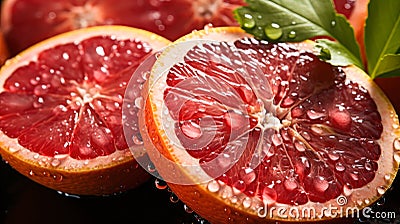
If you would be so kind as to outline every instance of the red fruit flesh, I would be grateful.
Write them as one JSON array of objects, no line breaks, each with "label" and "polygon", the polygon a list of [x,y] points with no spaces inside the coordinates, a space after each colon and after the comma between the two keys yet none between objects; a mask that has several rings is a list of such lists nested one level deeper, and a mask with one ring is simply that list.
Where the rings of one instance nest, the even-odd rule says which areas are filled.
[{"label": "red fruit flesh", "polygon": [[[146,43],[132,39],[118,40],[109,36],[97,36],[72,44],[61,44],[40,53],[36,61],[32,61],[14,71],[3,84],[4,91],[0,93],[0,130],[10,137],[18,139],[19,144],[28,149],[41,155],[54,157],[67,154],[76,159],[90,159],[111,154],[117,150],[127,150],[127,143],[123,136],[122,115],[122,105],[126,86],[138,65],[152,52],[152,48]],[[140,134],[137,126],[133,133]],[[139,91],[140,83],[135,87]],[[137,125],[137,121],[130,121]]]},{"label": "red fruit flesh", "polygon": [[189,33],[195,29],[202,29],[206,24],[211,23],[216,26],[237,24],[233,17],[232,10],[240,5],[244,5],[242,0],[199,0],[195,1],[181,0],[167,1],[159,0],[139,1],[135,0],[119,1],[117,3],[113,0],[85,0],[81,1],[73,0],[54,0],[50,1],[36,0],[15,0],[15,2],[9,9],[3,10],[3,27],[5,31],[8,44],[11,48],[13,54],[18,52],[35,43],[60,33],[84,27],[99,25],[125,25],[143,29],[159,34],[169,39],[174,40],[183,35]]},{"label": "red fruit flesh", "polygon": [[[383,130],[380,116],[375,103],[367,91],[356,83],[346,80],[346,75],[340,68],[329,65],[310,53],[300,52],[286,44],[271,44],[253,39],[245,38],[231,43],[225,42],[199,45],[193,48],[186,55],[183,62],[175,64],[170,70],[167,77],[167,88],[164,93],[164,100],[171,116],[175,121],[175,132],[181,144],[191,156],[199,159],[202,167],[209,175],[250,196],[257,196],[267,204],[275,202],[294,205],[300,205],[309,202],[326,202],[337,197],[346,189],[353,189],[363,187],[373,180],[381,152],[380,146],[376,141],[380,138]],[[221,175],[215,172],[226,171]]]}]

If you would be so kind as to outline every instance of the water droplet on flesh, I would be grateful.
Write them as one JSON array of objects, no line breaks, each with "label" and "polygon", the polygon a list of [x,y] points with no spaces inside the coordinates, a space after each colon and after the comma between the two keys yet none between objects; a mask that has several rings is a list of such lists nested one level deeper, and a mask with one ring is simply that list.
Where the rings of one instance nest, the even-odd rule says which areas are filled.
[{"label": "water droplet on flesh", "polygon": [[337,163],[336,163],[335,167],[336,171],[337,171],[341,172],[345,170],[345,166],[341,163],[339,162]]},{"label": "water droplet on flesh", "polygon": [[57,159],[53,159],[51,162],[51,165],[54,167],[56,167],[60,165],[61,163],[61,161]]},{"label": "water droplet on flesh", "polygon": [[270,23],[272,24],[267,25],[264,30],[265,34],[269,39],[274,40],[278,40],[283,34],[282,28],[281,28],[279,24],[275,23]]},{"label": "water droplet on flesh", "polygon": [[329,188],[329,184],[327,180],[325,180],[325,178],[321,176],[317,177],[316,177],[314,181],[314,186],[316,190],[320,192],[324,192]]}]

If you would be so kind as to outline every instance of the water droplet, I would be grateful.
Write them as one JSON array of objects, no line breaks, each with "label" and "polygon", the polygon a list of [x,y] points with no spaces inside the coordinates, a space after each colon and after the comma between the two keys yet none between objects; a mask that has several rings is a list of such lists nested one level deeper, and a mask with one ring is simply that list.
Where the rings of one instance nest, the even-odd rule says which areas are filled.
[{"label": "water droplet", "polygon": [[9,150],[9,152],[14,153],[18,152],[19,150],[20,152],[20,149],[15,147],[10,147]]},{"label": "water droplet", "polygon": [[228,187],[225,187],[223,190],[221,195],[223,199],[226,199],[232,197],[233,193],[232,188]]},{"label": "water droplet", "polygon": [[296,141],[294,144],[295,148],[300,152],[304,152],[306,149],[306,148],[303,142]]},{"label": "water droplet", "polygon": [[329,188],[329,184],[327,180],[324,177],[320,176],[318,177],[316,177],[314,181],[314,186],[316,190],[320,192],[324,192]]},{"label": "water droplet", "polygon": [[331,21],[331,26],[334,27],[336,26],[336,21],[334,20]]},{"label": "water droplet", "polygon": [[168,186],[166,182],[162,180],[158,179],[155,180],[155,185],[157,189],[163,190],[167,188]]},{"label": "water droplet", "polygon": [[296,38],[296,34],[297,36],[296,31],[290,31],[288,35],[289,38],[292,39]]},{"label": "water droplet", "polygon": [[377,201],[376,204],[379,206],[383,206],[384,205],[386,201],[385,197],[383,197]]},{"label": "water droplet", "polygon": [[282,138],[279,134],[273,134],[271,138],[272,139],[272,143],[276,146],[278,146],[282,144],[283,143]]},{"label": "water droplet", "polygon": [[143,98],[141,97],[139,97],[135,99],[135,103],[134,101],[136,107],[140,109],[144,108],[143,107]]},{"label": "water droplet", "polygon": [[398,137],[396,140],[395,138],[393,145],[395,150],[400,150],[400,140]]},{"label": "water droplet", "polygon": [[336,163],[335,167],[336,171],[337,171],[341,172],[345,170],[345,166],[341,163],[339,162],[337,163]]},{"label": "water droplet", "polygon": [[215,180],[213,180],[209,182],[207,186],[207,188],[209,191],[214,193],[219,191],[220,190],[220,186],[218,182]]},{"label": "water droplet", "polygon": [[350,187],[346,185],[344,185],[343,190],[344,195],[348,197],[349,196],[353,193],[353,189]]},{"label": "water droplet", "polygon": [[156,169],[153,163],[149,163],[147,166],[147,170],[151,173],[155,172],[156,170]]},{"label": "water droplet", "polygon": [[385,191],[385,187],[381,186],[377,187],[377,192],[379,195],[383,195],[384,194],[386,190]]},{"label": "water droplet", "polygon": [[333,151],[333,152],[328,153],[328,157],[333,161],[337,161],[340,157],[337,153]]},{"label": "water droplet", "polygon": [[179,199],[173,192],[170,196],[170,200],[172,203],[176,203],[179,202]]},{"label": "water droplet", "polygon": [[321,50],[319,50],[319,54],[318,57],[323,60],[330,60],[331,58],[331,53],[329,49],[325,47],[320,46],[316,46]]},{"label": "water droplet", "polygon": [[242,203],[244,208],[250,208],[250,207],[252,203],[252,199],[248,197],[246,197],[244,198]]},{"label": "water droplet", "polygon": [[250,28],[249,29],[254,27],[256,25],[255,20],[254,20],[252,15],[250,14],[244,14],[243,22],[243,26],[246,28]]},{"label": "water droplet", "polygon": [[363,201],[361,200],[357,200],[356,202],[358,206],[362,206],[363,205]]},{"label": "water droplet", "polygon": [[194,212],[193,211],[190,207],[185,204],[184,203],[184,208],[185,212],[190,214]]},{"label": "water droplet", "polygon": [[400,151],[396,151],[395,153],[394,151],[394,158],[395,162],[400,163]]},{"label": "water droplet", "polygon": [[57,159],[53,159],[51,162],[51,165],[54,167],[56,167],[60,165],[61,163],[61,161]]},{"label": "water droplet", "polygon": [[234,204],[238,203],[238,197],[236,196],[232,196],[230,200],[232,201],[230,202]]},{"label": "water droplet", "polygon": [[391,178],[391,174],[387,174],[384,176],[384,180],[387,182],[389,182]]},{"label": "water droplet", "polygon": [[233,185],[233,189],[234,193],[239,194],[237,193],[243,192],[246,188],[247,187],[244,181],[243,180],[240,180],[236,181]]},{"label": "water droplet", "polygon": [[29,172],[29,176],[34,176],[35,174],[33,170],[30,170]]},{"label": "water droplet", "polygon": [[272,40],[278,40],[283,34],[282,28],[281,28],[279,24],[275,23],[271,23],[265,27],[264,31],[267,37]]},{"label": "water droplet", "polygon": [[141,136],[139,135],[136,136],[135,134],[132,138],[134,144],[138,145],[142,145],[143,143]]},{"label": "water droplet", "polygon": [[368,199],[365,199],[364,202],[367,206],[368,205],[372,202]]},{"label": "water droplet", "polygon": [[249,184],[253,182],[256,178],[256,174],[253,169],[249,168],[244,168],[246,169],[242,169],[239,174],[240,174],[241,179],[245,182],[243,183]]},{"label": "water droplet", "polygon": [[288,178],[290,179],[286,179],[284,182],[284,186],[287,190],[291,191],[297,188],[298,186],[296,182],[293,178]]},{"label": "water droplet", "polygon": [[53,179],[58,182],[62,182],[62,181],[64,177],[61,175],[53,175]]},{"label": "water droplet", "polygon": [[36,153],[37,154],[34,154],[33,158],[35,159],[39,159],[40,155]]}]

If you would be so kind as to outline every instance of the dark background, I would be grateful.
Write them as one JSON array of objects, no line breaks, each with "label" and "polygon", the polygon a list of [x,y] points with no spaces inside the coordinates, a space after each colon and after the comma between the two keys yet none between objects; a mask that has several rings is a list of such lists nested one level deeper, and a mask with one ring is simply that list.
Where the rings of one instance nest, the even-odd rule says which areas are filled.
[{"label": "dark background", "polygon": [[[182,224],[197,223],[208,223],[204,220],[200,219],[196,214],[186,212],[184,208],[184,204],[180,201],[174,203],[170,201],[171,192],[167,189],[163,190],[157,189],[154,182],[156,178],[151,178],[149,181],[137,188],[118,195],[103,197],[84,196],[79,198],[72,196],[67,196],[42,186],[23,176],[14,170],[7,164],[0,161],[0,223],[8,224],[19,223],[42,224],[87,223],[104,223],[108,222],[115,223],[178,223]],[[383,219],[377,220],[370,220],[364,219],[351,221],[355,223],[400,223],[400,187],[399,178],[397,178],[394,183],[392,188],[387,193],[384,198],[373,206],[373,211],[396,212],[397,216],[396,220]]]}]

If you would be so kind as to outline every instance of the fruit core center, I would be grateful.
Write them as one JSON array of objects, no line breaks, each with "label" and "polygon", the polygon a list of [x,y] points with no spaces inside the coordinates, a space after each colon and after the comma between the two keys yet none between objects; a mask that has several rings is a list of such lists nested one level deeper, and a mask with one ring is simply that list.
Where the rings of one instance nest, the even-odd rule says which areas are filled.
[{"label": "fruit core center", "polygon": [[85,104],[87,103],[91,103],[93,100],[94,99],[100,95],[100,91],[101,87],[97,85],[84,82],[86,83],[84,83],[76,88],[76,94],[77,99],[76,100],[81,102]]}]

